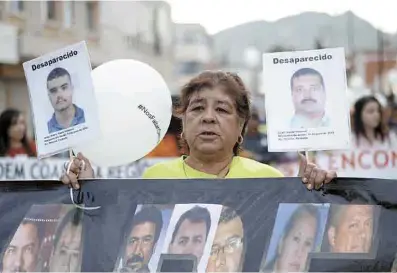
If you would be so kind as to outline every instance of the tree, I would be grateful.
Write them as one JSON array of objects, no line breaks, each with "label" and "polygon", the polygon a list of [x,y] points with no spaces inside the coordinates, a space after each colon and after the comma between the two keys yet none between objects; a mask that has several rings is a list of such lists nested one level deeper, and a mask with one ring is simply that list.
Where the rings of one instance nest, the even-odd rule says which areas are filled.
[{"label": "tree", "polygon": [[267,51],[272,53],[275,52],[279,52],[294,51],[294,50],[295,49],[286,47],[279,45],[275,45],[273,46]]},{"label": "tree", "polygon": [[316,39],[315,42],[314,48],[317,49],[323,49],[324,47],[320,39]]}]

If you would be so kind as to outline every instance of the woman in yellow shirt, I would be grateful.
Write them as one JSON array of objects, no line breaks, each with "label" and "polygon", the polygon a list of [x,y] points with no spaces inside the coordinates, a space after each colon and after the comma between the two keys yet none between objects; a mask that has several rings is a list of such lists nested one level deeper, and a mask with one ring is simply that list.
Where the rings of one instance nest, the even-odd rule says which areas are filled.
[{"label": "woman in yellow shirt", "polygon": [[[247,158],[238,156],[247,124],[249,120],[251,108],[249,94],[240,77],[235,74],[218,71],[204,71],[193,79],[182,88],[177,114],[182,120],[182,126],[183,130],[181,136],[187,155],[171,161],[162,162],[148,168],[143,175],[143,178],[163,178],[178,179],[201,178],[258,178],[283,177],[282,173],[274,168]],[[336,177],[336,173],[319,169],[313,163],[308,163],[305,157],[301,155],[301,161],[299,175],[309,189],[317,188],[323,184],[329,182]],[[71,165],[70,172],[60,177],[63,183],[79,188],[77,179],[88,178],[93,178],[93,170],[88,159],[79,153]]]}]

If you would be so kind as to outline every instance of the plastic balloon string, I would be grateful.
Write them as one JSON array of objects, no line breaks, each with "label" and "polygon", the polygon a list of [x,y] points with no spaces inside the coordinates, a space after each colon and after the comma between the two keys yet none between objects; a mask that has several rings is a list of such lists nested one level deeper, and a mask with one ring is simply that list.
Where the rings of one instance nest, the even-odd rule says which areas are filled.
[{"label": "plastic balloon string", "polygon": [[[88,207],[82,206],[76,203],[75,202],[73,196],[73,188],[70,188],[70,197],[73,204],[76,207],[83,210],[95,210],[101,208],[101,206],[93,207]],[[71,159],[68,164],[67,171],[66,173],[69,174],[71,166],[73,162],[73,159]],[[85,166],[85,162],[83,161],[82,161],[82,168],[83,170]]]}]

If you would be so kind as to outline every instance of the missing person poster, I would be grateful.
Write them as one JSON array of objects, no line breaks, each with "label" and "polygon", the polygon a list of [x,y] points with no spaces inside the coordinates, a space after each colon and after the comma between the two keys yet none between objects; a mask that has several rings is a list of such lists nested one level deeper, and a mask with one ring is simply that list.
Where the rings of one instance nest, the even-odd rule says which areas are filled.
[{"label": "missing person poster", "polygon": [[349,107],[347,99],[347,90],[345,56],[343,48],[330,48],[318,50],[273,53],[263,54],[263,84],[266,97],[265,104],[267,120],[269,151],[273,152],[323,150],[342,150],[350,148],[350,124]]},{"label": "missing person poster", "polygon": [[28,86],[34,120],[38,158],[44,158],[67,150],[74,146],[96,138],[100,135],[100,127],[97,106],[91,74],[91,64],[86,44],[84,41],[50,53],[24,63],[23,66]]}]

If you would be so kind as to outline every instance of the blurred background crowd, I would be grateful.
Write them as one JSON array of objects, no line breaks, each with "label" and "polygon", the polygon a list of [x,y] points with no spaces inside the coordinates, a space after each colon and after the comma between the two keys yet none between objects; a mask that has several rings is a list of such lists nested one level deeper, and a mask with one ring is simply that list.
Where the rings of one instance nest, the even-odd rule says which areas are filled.
[{"label": "blurred background crowd", "polygon": [[[295,175],[297,153],[268,153],[267,148],[265,102],[265,92],[261,81],[262,69],[262,53],[344,46],[346,54],[347,95],[351,108],[352,152],[364,151],[356,156],[338,151],[340,162],[334,157],[323,164],[328,168],[349,168],[364,176],[382,176],[382,172],[389,172],[384,176],[397,178],[397,81],[397,33],[386,32],[349,10],[335,14],[314,11],[308,6],[307,11],[284,15],[274,21],[258,20],[234,25],[218,31],[209,30],[200,23],[182,23],[174,19],[173,10],[182,10],[181,1],[164,1],[0,1],[0,157],[36,157],[34,129],[28,91],[22,65],[25,61],[82,40],[87,42],[93,68],[107,61],[118,58],[132,58],[148,63],[161,73],[170,88],[174,104],[178,104],[178,95],[181,86],[202,70],[213,69],[237,72],[244,80],[250,91],[254,109],[244,141],[242,156],[253,158],[261,162],[277,166],[288,175]],[[184,153],[179,146],[180,120],[173,116],[166,137],[146,158],[166,158],[179,156]],[[314,152],[312,160],[320,160],[324,155]],[[185,12],[195,13],[194,8],[198,1],[192,1],[192,7]],[[68,153],[56,155],[49,159],[67,157]],[[336,155],[333,151],[326,151],[325,156]],[[221,12],[228,12],[227,6]],[[214,5],[214,9],[219,8],[219,4]],[[218,20],[223,20],[220,13]]]}]

